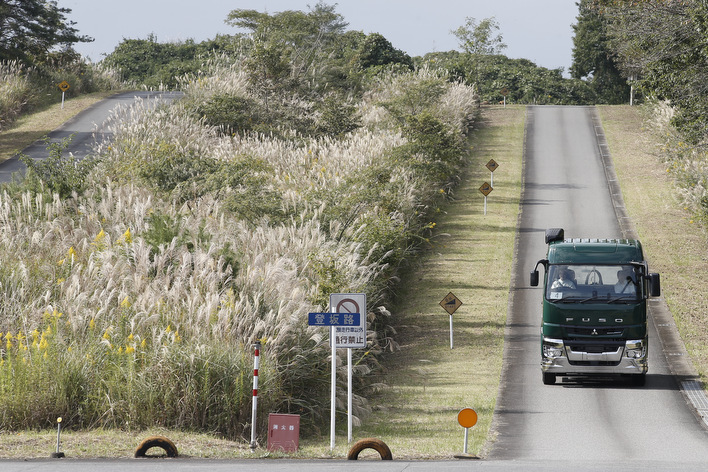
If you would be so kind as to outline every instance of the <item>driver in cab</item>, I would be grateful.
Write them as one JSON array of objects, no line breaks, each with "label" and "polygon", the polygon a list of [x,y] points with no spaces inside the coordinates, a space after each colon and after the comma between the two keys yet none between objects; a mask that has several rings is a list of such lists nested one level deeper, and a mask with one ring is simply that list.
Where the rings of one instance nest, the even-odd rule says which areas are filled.
[{"label": "driver in cab", "polygon": [[562,268],[559,272],[559,278],[554,281],[551,286],[551,289],[554,290],[565,288],[576,289],[576,284],[573,279],[573,275],[571,271],[566,268]]}]

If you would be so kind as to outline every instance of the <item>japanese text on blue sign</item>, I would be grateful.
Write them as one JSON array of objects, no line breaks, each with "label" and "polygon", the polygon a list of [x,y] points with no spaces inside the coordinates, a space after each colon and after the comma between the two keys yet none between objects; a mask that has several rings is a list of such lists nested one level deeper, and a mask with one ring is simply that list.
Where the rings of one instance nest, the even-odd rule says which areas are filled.
[{"label": "japanese text on blue sign", "polygon": [[312,326],[358,326],[360,323],[360,313],[327,313],[309,313],[308,324]]}]

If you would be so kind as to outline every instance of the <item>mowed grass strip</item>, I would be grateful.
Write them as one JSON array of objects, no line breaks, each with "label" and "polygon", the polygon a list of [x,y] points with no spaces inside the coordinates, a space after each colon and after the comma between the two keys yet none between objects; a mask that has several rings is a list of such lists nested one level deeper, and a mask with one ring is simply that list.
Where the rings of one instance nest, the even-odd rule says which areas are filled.
[{"label": "mowed grass strip", "polygon": [[[449,458],[463,451],[464,430],[456,420],[461,408],[471,407],[478,413],[478,423],[469,431],[469,453],[482,454],[486,443],[498,392],[517,218],[520,199],[525,107],[484,108],[481,128],[473,134],[471,162],[460,186],[455,192],[455,201],[447,206],[436,222],[436,233],[416,268],[402,278],[398,307],[393,310],[400,349],[387,356],[384,362],[385,371],[381,379],[386,385],[371,401],[374,411],[354,433],[355,438],[378,437],[389,445],[395,458]],[[450,291],[464,304],[453,314],[453,339],[454,349],[450,349],[449,314],[438,304]],[[494,188],[487,198],[487,214],[484,216],[484,197],[479,188],[484,182],[491,183],[490,172],[485,166],[493,158],[499,165],[494,174]]]},{"label": "mowed grass strip", "polygon": [[[399,348],[383,359],[382,387],[369,398],[374,411],[353,431],[354,441],[366,437],[379,437],[390,446],[394,459],[416,459],[449,458],[463,451],[464,430],[457,422],[458,411],[467,407],[476,409],[479,422],[470,430],[468,452],[480,455],[490,439],[489,431],[497,396],[502,363],[504,335],[521,183],[525,107],[485,107],[480,126],[473,136],[470,163],[452,202],[440,212],[430,244],[417,263],[401,280],[398,305],[392,309]],[[214,435],[162,430],[135,432],[100,430],[87,432],[66,430],[62,432],[62,449],[69,458],[130,457],[142,439],[157,434],[173,439],[181,455],[208,458],[242,458],[287,457],[299,458],[346,457],[351,445],[347,443],[346,422],[338,422],[336,449],[330,452],[328,430],[319,437],[301,438],[299,452],[294,454],[269,453],[263,444],[253,454],[247,443],[223,440]],[[48,457],[56,445],[56,430],[0,434],[0,458],[25,458]],[[449,316],[438,303],[451,291],[464,303],[453,315],[454,349],[450,349]],[[493,158],[500,166],[494,173],[494,190],[488,195],[487,212],[484,216],[484,198],[479,188],[484,182],[491,183],[490,171],[484,166]],[[360,453],[359,459],[378,459],[378,454],[371,450]]]},{"label": "mowed grass strip", "polygon": [[62,110],[61,103],[54,104],[39,112],[22,116],[7,129],[0,132],[0,163],[12,157],[37,140],[48,134],[79,113],[93,104],[108,96],[117,93],[113,91],[110,92],[101,92],[84,95],[66,100]]},{"label": "mowed grass strip", "polygon": [[641,240],[652,271],[661,273],[662,291],[696,369],[704,381],[708,371],[708,299],[705,295],[705,282],[708,278],[708,242],[705,229],[696,223],[691,213],[683,207],[678,189],[660,155],[661,140],[645,123],[641,107],[617,106],[598,107],[627,208]]}]

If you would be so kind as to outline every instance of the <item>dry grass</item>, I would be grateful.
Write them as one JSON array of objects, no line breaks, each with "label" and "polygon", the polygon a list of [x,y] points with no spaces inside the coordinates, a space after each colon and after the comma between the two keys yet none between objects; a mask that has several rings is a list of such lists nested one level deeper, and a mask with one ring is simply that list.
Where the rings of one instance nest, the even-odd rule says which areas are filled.
[{"label": "dry grass", "polygon": [[89,106],[116,92],[110,92],[98,92],[67,100],[66,99],[63,110],[60,103],[55,104],[40,112],[22,116],[7,129],[0,132],[0,162],[7,160],[37,140],[46,135]]},{"label": "dry grass", "polygon": [[697,370],[704,379],[708,373],[708,332],[705,328],[708,323],[708,300],[705,296],[704,282],[708,277],[708,242],[704,228],[698,225],[689,210],[682,205],[681,196],[659,153],[661,141],[645,124],[640,109],[627,106],[599,107],[605,131],[621,184],[628,211],[635,224],[653,270],[661,273],[663,294],[675,319],[682,338]]}]

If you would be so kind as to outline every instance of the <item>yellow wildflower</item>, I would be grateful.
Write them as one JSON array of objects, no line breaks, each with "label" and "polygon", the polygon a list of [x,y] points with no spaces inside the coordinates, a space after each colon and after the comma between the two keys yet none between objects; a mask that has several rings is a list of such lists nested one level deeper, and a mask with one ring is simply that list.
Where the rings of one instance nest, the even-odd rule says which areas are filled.
[{"label": "yellow wildflower", "polygon": [[89,323],[89,327],[92,331],[95,327],[95,320],[96,319],[92,318]]},{"label": "yellow wildflower", "polygon": [[128,295],[121,301],[120,306],[123,308],[129,308],[131,305]]}]

